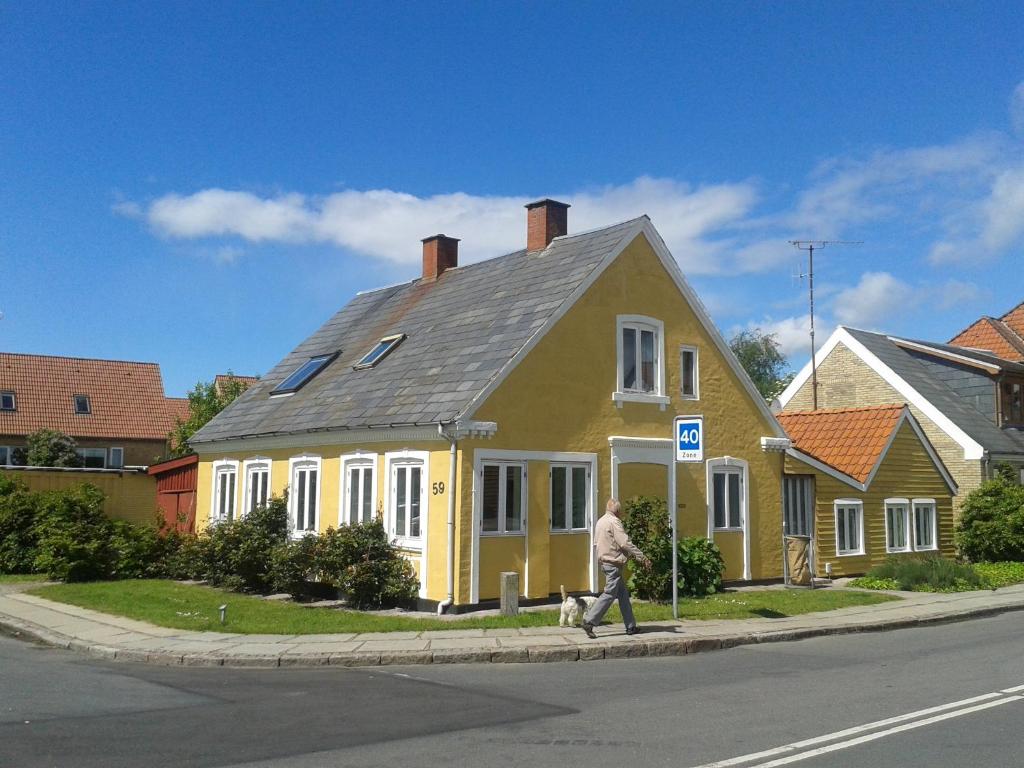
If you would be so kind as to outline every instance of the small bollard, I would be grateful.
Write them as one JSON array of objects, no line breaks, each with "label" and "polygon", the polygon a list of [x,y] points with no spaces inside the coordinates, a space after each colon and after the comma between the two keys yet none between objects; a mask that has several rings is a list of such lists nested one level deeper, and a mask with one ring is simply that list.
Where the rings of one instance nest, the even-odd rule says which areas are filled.
[{"label": "small bollard", "polygon": [[220,606],[219,605],[220,621],[222,625],[226,623],[226,616],[227,606],[228,605],[224,604]]},{"label": "small bollard", "polygon": [[519,576],[518,572],[502,572],[500,575],[501,582],[500,597],[500,614],[503,616],[517,616],[519,612]]}]

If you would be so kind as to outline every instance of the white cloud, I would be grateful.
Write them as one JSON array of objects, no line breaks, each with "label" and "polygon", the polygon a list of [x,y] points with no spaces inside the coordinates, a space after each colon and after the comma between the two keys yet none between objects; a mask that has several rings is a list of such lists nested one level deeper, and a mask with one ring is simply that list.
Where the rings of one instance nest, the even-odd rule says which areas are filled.
[{"label": "white cloud", "polygon": [[[810,318],[809,314],[779,319],[764,318],[760,321],[751,321],[740,327],[733,328],[730,337],[741,330],[756,331],[766,334],[774,335],[781,351],[790,361],[810,356]],[[816,317],[815,322],[816,339],[819,346],[832,331],[834,325],[827,322],[823,324],[821,318]]]},{"label": "white cloud", "polygon": [[866,329],[881,328],[889,320],[904,314],[913,309],[915,302],[915,291],[911,286],[887,272],[865,272],[857,285],[839,292],[833,301],[833,314],[840,323]]},{"label": "white cloud", "polygon": [[974,283],[952,279],[939,286],[936,292],[937,307],[942,310],[952,309],[971,302],[981,299],[984,292]]},{"label": "white cloud", "polygon": [[929,256],[930,261],[934,264],[991,262],[1012,248],[1024,246],[1024,164],[1000,171],[995,176],[985,197],[964,208],[957,220],[951,222],[949,238],[940,240],[933,244]]}]

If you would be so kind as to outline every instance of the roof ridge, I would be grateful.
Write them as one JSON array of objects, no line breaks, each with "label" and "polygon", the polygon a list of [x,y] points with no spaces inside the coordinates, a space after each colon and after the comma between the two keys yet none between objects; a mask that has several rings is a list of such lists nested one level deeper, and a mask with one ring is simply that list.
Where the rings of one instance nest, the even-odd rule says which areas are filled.
[{"label": "roof ridge", "polygon": [[820,408],[816,410],[804,411],[784,411],[777,414],[778,417],[799,416],[830,415],[844,413],[875,411],[892,410],[902,410],[907,407],[905,403],[903,404],[894,403],[881,405],[838,408]]},{"label": "roof ridge", "polygon": [[30,357],[57,360],[81,361],[88,362],[113,363],[140,365],[151,365],[159,368],[160,363],[153,361],[145,361],[103,358],[95,358],[60,355],[49,355],[34,353],[28,353],[6,352],[0,351],[0,356],[13,356],[26,358]]}]

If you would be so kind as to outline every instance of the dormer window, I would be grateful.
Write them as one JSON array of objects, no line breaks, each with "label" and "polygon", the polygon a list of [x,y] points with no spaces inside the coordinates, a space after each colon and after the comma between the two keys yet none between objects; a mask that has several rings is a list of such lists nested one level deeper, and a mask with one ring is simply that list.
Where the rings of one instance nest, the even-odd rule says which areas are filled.
[{"label": "dormer window", "polygon": [[91,407],[89,395],[77,394],[73,396],[75,413],[77,414],[86,415],[91,413]]},{"label": "dormer window", "polygon": [[395,334],[381,339],[353,368],[357,370],[373,367],[389,354],[406,338],[406,334]]},{"label": "dormer window", "polygon": [[0,411],[16,411],[16,399],[14,391],[0,391]]},{"label": "dormer window", "polygon": [[311,357],[297,368],[271,392],[271,396],[289,394],[296,392],[300,389],[337,357],[338,353],[335,353]]}]

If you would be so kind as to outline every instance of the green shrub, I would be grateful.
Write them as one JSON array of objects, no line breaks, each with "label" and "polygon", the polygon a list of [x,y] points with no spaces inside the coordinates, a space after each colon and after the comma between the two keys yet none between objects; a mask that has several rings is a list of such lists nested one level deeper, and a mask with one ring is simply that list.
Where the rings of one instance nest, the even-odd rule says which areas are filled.
[{"label": "green shrub", "polygon": [[850,582],[851,586],[874,590],[884,590],[891,591],[900,589],[900,585],[895,579],[870,576],[865,576],[855,579]]},{"label": "green shrub", "polygon": [[40,429],[26,437],[26,446],[24,454],[24,458],[27,465],[45,467],[82,467],[82,461],[77,452],[77,443],[73,438],[62,432],[48,429]]},{"label": "green shrub", "polygon": [[30,573],[36,569],[35,562],[38,552],[38,533],[36,525],[39,517],[40,501],[39,494],[31,492],[22,482],[0,476],[0,573]]},{"label": "green shrub", "polygon": [[271,554],[270,580],[272,589],[276,592],[284,592],[300,598],[306,594],[308,582],[318,580],[316,561],[320,548],[320,537],[309,535],[295,541],[285,542],[276,547]]},{"label": "green shrub", "polygon": [[[672,594],[672,565],[671,528],[666,504],[663,500],[649,497],[635,497],[627,500],[625,507],[624,525],[630,538],[651,560],[651,568],[633,567],[629,580],[630,591],[641,599],[661,601],[670,599]],[[698,596],[715,593],[720,590],[724,561],[718,548],[712,541],[698,537],[684,537],[677,542],[678,574],[679,594],[686,596]]]},{"label": "green shrub", "polygon": [[274,560],[274,550],[288,541],[288,525],[287,502],[286,497],[273,497],[267,504],[253,510],[243,518],[233,521],[221,522],[209,527],[200,537],[194,554],[198,560],[198,572],[192,576],[204,579],[215,585],[237,590],[264,592],[270,591],[273,585],[272,569]]},{"label": "green shrub", "polygon": [[994,479],[987,481],[966,496],[955,532],[955,540],[962,556],[972,562],[1024,561],[1024,486],[1016,484],[1008,473],[1000,471]]},{"label": "green shrub", "polygon": [[36,570],[47,573],[50,578],[71,582],[105,579],[111,573],[116,556],[112,546],[112,522],[103,512],[104,494],[94,486],[83,484],[67,490],[40,493],[40,511],[37,519],[38,547],[34,565]]},{"label": "green shrub", "polygon": [[896,583],[899,590],[908,591],[943,592],[965,591],[983,588],[982,579],[971,566],[938,556],[926,556],[922,557],[890,557],[883,564],[872,569],[866,574],[864,578]]},{"label": "green shrub", "polygon": [[982,580],[983,585],[987,588],[993,589],[1024,582],[1024,562],[999,562],[997,563],[978,563],[973,567]]}]

